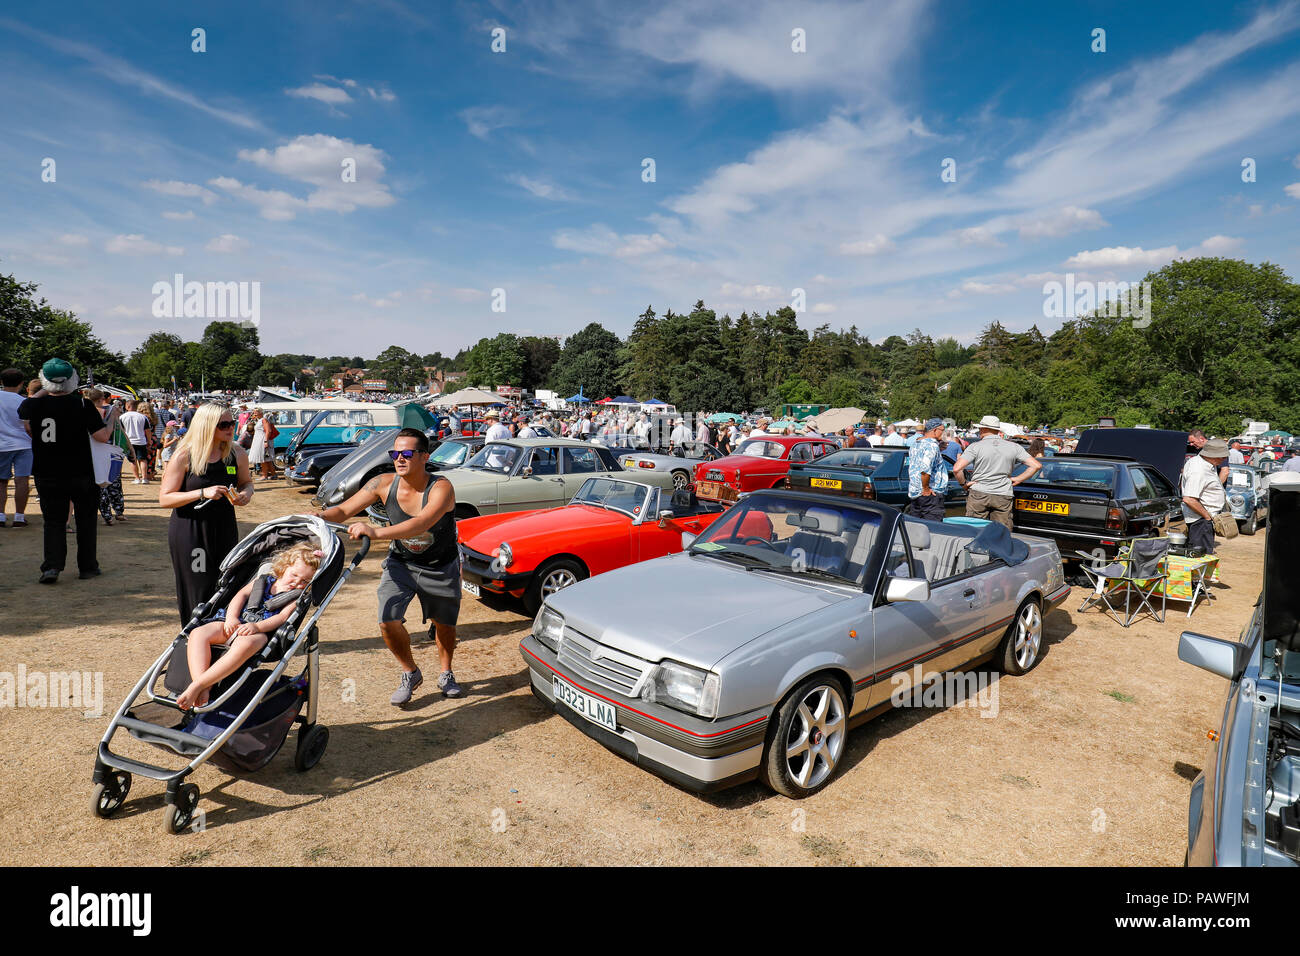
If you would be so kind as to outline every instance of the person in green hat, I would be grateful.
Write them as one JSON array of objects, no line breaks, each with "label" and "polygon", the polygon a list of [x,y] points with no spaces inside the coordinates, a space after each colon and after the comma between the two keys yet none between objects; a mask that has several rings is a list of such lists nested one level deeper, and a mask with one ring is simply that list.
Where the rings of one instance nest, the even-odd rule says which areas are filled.
[{"label": "person in green hat", "polygon": [[41,391],[21,403],[17,414],[32,439],[33,476],[40,499],[43,523],[44,556],[39,583],[54,584],[63,570],[67,555],[67,541],[64,529],[70,506],[74,507],[77,532],[77,561],[81,579],[100,575],[96,552],[97,516],[99,497],[89,439],[106,442],[111,438],[115,421],[106,424],[92,403],[77,391],[79,378],[69,362],[56,358],[47,361],[40,371]]}]

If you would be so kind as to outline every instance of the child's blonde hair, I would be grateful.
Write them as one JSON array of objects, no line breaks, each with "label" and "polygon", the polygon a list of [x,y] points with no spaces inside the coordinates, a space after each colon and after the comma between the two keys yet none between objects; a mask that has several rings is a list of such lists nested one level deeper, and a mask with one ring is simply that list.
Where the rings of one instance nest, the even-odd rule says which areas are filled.
[{"label": "child's blonde hair", "polygon": [[295,563],[300,560],[315,570],[319,569],[321,561],[316,549],[308,545],[300,544],[285,549],[279,552],[273,557],[271,565],[274,575],[279,579]]}]

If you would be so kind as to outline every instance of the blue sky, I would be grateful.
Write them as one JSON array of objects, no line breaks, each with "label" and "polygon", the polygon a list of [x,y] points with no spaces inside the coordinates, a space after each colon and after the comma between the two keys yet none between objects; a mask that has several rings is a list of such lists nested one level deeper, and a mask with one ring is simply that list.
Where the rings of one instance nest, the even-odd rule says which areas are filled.
[{"label": "blue sky", "polygon": [[[75,310],[113,347],[128,351],[157,328],[195,339],[208,319],[154,318],[152,285],[163,279],[260,282],[263,350],[373,355],[388,345],[449,353],[493,333],[568,334],[595,320],[623,336],[646,305],[683,311],[700,298],[719,311],[774,310],[805,289],[804,326],[857,327],[874,340],[916,328],[969,341],[994,318],[1015,329],[1060,325],[1042,316],[1043,283],[1072,271],[1078,279],[1131,281],[1181,255],[1211,254],[1274,262],[1300,277],[1300,3],[988,4],[788,2],[508,3],[319,0],[311,3],[51,3],[0,16],[0,269],[37,282],[54,305]],[[956,159],[957,182],[940,181],[943,159]],[[342,159],[356,160],[357,182],[341,181]],[[206,30],[206,53],[191,51],[193,28]],[[1255,159],[1257,181],[1242,182],[1242,158]],[[505,313],[491,311],[492,289],[505,289]],[[41,181],[43,159],[56,160],[56,182]],[[506,52],[490,50],[495,27],[505,28]],[[1106,29],[1106,52],[1090,50],[1096,27]],[[807,52],[792,51],[792,30],[804,30]],[[654,158],[656,182],[641,181],[645,157]]]}]

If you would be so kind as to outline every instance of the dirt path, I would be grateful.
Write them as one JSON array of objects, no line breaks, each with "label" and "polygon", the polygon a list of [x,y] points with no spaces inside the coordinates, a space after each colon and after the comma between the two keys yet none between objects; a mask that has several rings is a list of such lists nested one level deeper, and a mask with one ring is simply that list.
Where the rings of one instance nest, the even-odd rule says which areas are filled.
[{"label": "dirt path", "polygon": [[[460,701],[443,700],[428,679],[409,710],[387,703],[400,673],[379,639],[375,615],[379,560],[368,560],[323,619],[321,722],[332,729],[329,750],[316,770],[296,774],[288,747],[259,774],[237,780],[208,765],[191,778],[201,789],[206,829],[173,837],[162,832],[161,787],[137,776],[125,809],[111,821],[93,818],[88,806],[95,749],[109,718],[66,707],[0,709],[0,864],[617,864],[1179,864],[1184,853],[1188,787],[1206,758],[1206,730],[1219,724],[1225,682],[1176,660],[1177,637],[1186,624],[1218,636],[1234,637],[1248,618],[1262,578],[1263,533],[1222,543],[1227,585],[1187,623],[1175,604],[1163,625],[1147,621],[1125,630],[1093,611],[1077,614],[1078,592],[1046,622],[1047,656],[1030,676],[999,681],[996,718],[965,708],[896,711],[853,732],[840,778],[818,796],[795,804],[753,783],[707,799],[678,789],[607,752],[557,716],[547,716],[530,694],[517,646],[530,623],[519,613],[489,609],[471,598],[463,602],[456,673],[467,693]],[[0,529],[0,672],[102,671],[104,710],[110,713],[178,629],[164,514],[152,487],[126,485],[128,523],[98,530],[103,577],[83,582],[67,572],[55,587],[37,587],[42,519],[26,530]],[[278,482],[259,489],[240,527],[305,507],[307,496]],[[426,673],[437,673],[436,650],[429,644],[415,652]],[[145,759],[166,760],[167,753],[136,744]]]}]

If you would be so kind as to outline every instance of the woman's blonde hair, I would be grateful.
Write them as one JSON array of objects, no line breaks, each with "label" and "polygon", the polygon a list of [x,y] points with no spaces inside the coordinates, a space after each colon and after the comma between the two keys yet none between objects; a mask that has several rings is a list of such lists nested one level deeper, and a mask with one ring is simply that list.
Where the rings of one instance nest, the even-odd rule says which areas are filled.
[{"label": "woman's blonde hair", "polygon": [[200,475],[206,472],[214,442],[219,446],[220,460],[228,465],[234,461],[233,428],[223,437],[219,437],[216,426],[222,416],[228,411],[224,406],[214,403],[205,403],[195,412],[189,428],[176,447],[175,456],[184,460],[188,455],[188,469],[191,474]]},{"label": "woman's blonde hair", "polygon": [[285,549],[276,553],[272,560],[271,565],[274,575],[279,579],[294,564],[300,560],[313,569],[319,569],[321,561],[316,549],[308,545],[300,544]]}]

